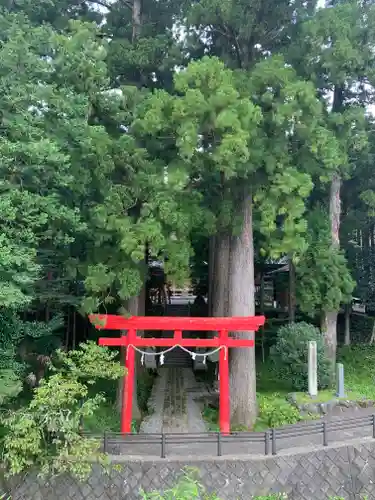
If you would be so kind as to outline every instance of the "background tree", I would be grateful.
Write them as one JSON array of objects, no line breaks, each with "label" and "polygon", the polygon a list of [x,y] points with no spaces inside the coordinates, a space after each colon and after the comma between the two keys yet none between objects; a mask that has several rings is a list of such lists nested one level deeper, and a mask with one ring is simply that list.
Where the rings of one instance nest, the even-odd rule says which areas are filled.
[{"label": "background tree", "polygon": [[[330,181],[330,189],[325,200],[321,200],[329,215],[331,240],[329,253],[337,253],[340,248],[341,196],[342,179],[351,175],[350,157],[364,146],[366,134],[364,128],[364,107],[372,101],[373,48],[374,34],[374,6],[368,3],[349,2],[335,2],[328,8],[318,10],[313,17],[300,24],[299,34],[296,38],[299,44],[292,44],[290,51],[290,59],[299,72],[315,83],[317,93],[325,104],[327,111],[327,124],[340,142],[341,161],[337,169],[328,174]],[[335,305],[328,299],[331,309],[322,310],[322,328],[325,333],[327,351],[333,364],[335,360],[337,339],[337,317],[339,305],[344,297],[341,296]]]}]

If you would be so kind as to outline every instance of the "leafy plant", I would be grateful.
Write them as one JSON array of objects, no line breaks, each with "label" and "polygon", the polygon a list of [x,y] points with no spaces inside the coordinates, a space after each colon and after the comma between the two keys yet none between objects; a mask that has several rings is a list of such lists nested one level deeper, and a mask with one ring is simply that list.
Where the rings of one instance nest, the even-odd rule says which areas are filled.
[{"label": "leafy plant", "polygon": [[278,394],[277,393],[270,396],[263,396],[259,397],[259,418],[270,428],[276,428],[284,425],[297,423],[301,418],[299,411]]},{"label": "leafy plant", "polygon": [[182,475],[174,487],[171,488],[162,493],[155,491],[148,493],[141,489],[140,495],[143,500],[190,500],[194,499],[211,500],[222,500],[215,494],[208,494],[200,483],[197,469],[185,467]]},{"label": "leafy plant", "polygon": [[90,474],[93,462],[98,462],[107,465],[107,457],[99,450],[100,442],[82,435],[80,431],[81,421],[93,415],[105,398],[101,393],[90,397],[89,388],[98,378],[117,379],[123,375],[125,369],[115,360],[116,354],[91,342],[81,345],[79,350],[66,353],[59,350],[55,365],[51,366],[52,375],[42,381],[39,387],[35,389],[33,397],[29,405],[9,414],[4,423],[6,431],[3,441],[3,463],[9,475],[21,473],[32,467],[37,467],[42,475],[49,476],[68,472],[83,481]]},{"label": "leafy plant", "polygon": [[23,321],[14,309],[9,309],[0,311],[0,404],[3,405],[12,398],[16,397],[22,390],[23,386],[23,381],[28,376],[27,381],[31,377],[35,378],[35,375],[29,370],[39,369],[44,364],[50,354],[57,347],[58,337],[55,332],[61,325],[61,317],[56,317],[51,322]]},{"label": "leafy plant", "polygon": [[[199,483],[199,471],[194,468],[185,467],[182,472],[184,472],[177,482],[175,486],[162,493],[155,491],[147,493],[142,489],[140,493],[142,500],[194,500],[192,499],[201,500],[222,500],[216,493],[207,493],[204,487]],[[287,495],[284,493],[277,493],[264,496],[254,496],[252,500],[282,500],[287,499]]]},{"label": "leafy plant", "polygon": [[292,389],[299,391],[306,390],[308,383],[308,341],[316,341],[317,345],[317,354],[318,384],[319,388],[326,388],[329,384],[330,376],[330,365],[325,353],[323,339],[322,335],[319,329],[310,324],[303,322],[283,326],[279,329],[276,344],[270,349],[270,357],[273,363],[277,378],[289,382]]}]

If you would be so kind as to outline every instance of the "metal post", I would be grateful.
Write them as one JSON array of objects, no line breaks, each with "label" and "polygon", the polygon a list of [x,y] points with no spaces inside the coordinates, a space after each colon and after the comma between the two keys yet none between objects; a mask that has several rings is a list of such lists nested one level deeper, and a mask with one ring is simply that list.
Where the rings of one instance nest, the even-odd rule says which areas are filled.
[{"label": "metal post", "polygon": [[270,435],[269,431],[265,431],[265,455],[269,455],[270,443]]},{"label": "metal post", "polygon": [[166,456],[166,435],[163,433],[162,432],[161,439],[161,458],[165,458]]},{"label": "metal post", "polygon": [[103,442],[103,452],[106,453],[107,453],[108,448],[107,441],[107,433],[108,432],[104,431]]},{"label": "metal post", "polygon": [[[224,434],[230,434],[230,406],[229,383],[229,371],[228,348],[225,347],[220,350],[219,361],[219,388],[220,392],[219,397],[219,410],[220,432]],[[228,332],[225,330],[221,330],[219,334],[220,344],[223,345],[228,338]]]},{"label": "metal post", "polygon": [[[124,382],[122,404],[121,427],[121,433],[131,433],[132,415],[132,410],[134,387],[135,356],[135,352],[133,346],[129,345],[125,351],[125,364],[127,372],[124,378]],[[136,333],[134,329],[128,331],[128,341],[130,345],[135,339]]]},{"label": "metal post", "polygon": [[327,446],[328,444],[327,437],[327,433],[326,422],[323,422],[323,446]]},{"label": "metal post", "polygon": [[217,434],[217,456],[222,456],[222,447],[221,434],[219,431]]},{"label": "metal post", "polygon": [[271,429],[272,445],[272,455],[276,455],[277,454],[276,439],[276,431],[273,427],[273,429]]}]

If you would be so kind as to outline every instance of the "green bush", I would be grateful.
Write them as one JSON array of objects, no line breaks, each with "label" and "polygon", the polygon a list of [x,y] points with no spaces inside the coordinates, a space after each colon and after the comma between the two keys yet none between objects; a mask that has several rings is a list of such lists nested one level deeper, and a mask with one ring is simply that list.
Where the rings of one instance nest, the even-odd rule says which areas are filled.
[{"label": "green bush", "polygon": [[330,377],[329,376],[330,364],[325,354],[322,334],[319,329],[310,324],[303,322],[283,326],[279,329],[276,344],[271,348],[270,357],[274,367],[276,378],[289,382],[291,390],[302,391],[306,390],[308,386],[308,341],[316,341],[317,345],[318,369],[318,385],[320,389],[326,388],[329,384]]},{"label": "green bush", "polygon": [[296,423],[302,419],[297,408],[293,406],[278,394],[274,394],[271,396],[258,396],[259,406],[259,417],[266,426],[270,428],[276,428],[284,425]]}]

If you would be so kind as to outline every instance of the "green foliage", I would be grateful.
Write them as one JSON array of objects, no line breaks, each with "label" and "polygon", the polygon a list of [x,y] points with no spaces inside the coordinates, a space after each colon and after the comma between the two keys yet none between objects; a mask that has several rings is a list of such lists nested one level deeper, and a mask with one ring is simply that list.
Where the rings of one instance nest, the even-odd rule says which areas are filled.
[{"label": "green foliage", "polygon": [[106,393],[106,400],[102,402],[92,415],[86,416],[83,422],[83,428],[85,432],[89,432],[95,435],[103,435],[104,432],[109,432],[120,433],[120,418],[118,410],[115,403],[109,400]]},{"label": "green foliage", "polygon": [[352,391],[359,395],[362,398],[373,400],[375,401],[375,390],[374,386],[375,372],[375,347],[371,345],[355,345],[353,346],[346,346],[339,349],[338,354],[338,361],[344,363],[345,379],[345,385],[347,390]]},{"label": "green foliage", "polygon": [[[0,312],[0,405],[4,405],[21,392],[23,387],[23,382],[28,373],[38,364],[38,355],[49,356],[58,343],[57,331],[61,326],[61,317],[57,317],[49,322],[23,321],[17,313],[17,312],[11,309],[7,309]],[[28,352],[28,349],[32,349],[32,354]]]},{"label": "green foliage", "polygon": [[115,380],[124,375],[124,368],[116,361],[117,353],[104,348],[89,340],[89,342],[80,344],[80,349],[67,352],[58,349],[56,356],[56,365],[59,367],[54,369],[70,377],[73,377],[79,380],[83,380],[90,385],[94,384],[96,380],[100,379]]},{"label": "green foliage", "polygon": [[330,366],[325,354],[323,338],[319,329],[305,322],[301,322],[284,326],[279,329],[276,345],[271,348],[270,357],[274,366],[275,375],[279,380],[289,381],[293,389],[300,391],[307,389],[308,381],[308,341],[317,341],[318,388],[323,388],[327,387],[329,383],[329,368]]},{"label": "green foliage", "polygon": [[[93,415],[105,398],[101,393],[91,397],[88,392],[89,384],[93,384],[97,378],[117,379],[123,374],[123,368],[114,361],[114,354],[107,350],[92,343],[82,345],[80,350],[67,353],[58,352],[57,365],[50,376],[42,381],[40,386],[36,388],[32,399],[28,406],[11,413],[4,421],[6,432],[3,442],[3,462],[8,474],[15,475],[34,467],[38,468],[41,474],[47,476],[56,475],[68,472],[80,479],[84,479],[89,475],[93,463],[98,462],[105,466],[107,462],[106,457],[99,451],[100,443],[94,439],[80,435],[80,423]],[[106,367],[99,362],[99,350]]]},{"label": "green foliage", "polygon": [[275,428],[290,424],[294,424],[302,420],[302,418],[297,408],[288,403],[285,398],[279,394],[275,393],[271,395],[265,395],[258,397],[259,413],[259,420],[269,428]]},{"label": "green foliage", "polygon": [[313,315],[316,310],[330,311],[337,310],[341,304],[349,301],[355,285],[348,269],[346,260],[342,252],[332,247],[330,231],[328,225],[328,218],[324,212],[318,209],[311,212],[308,219],[309,223],[309,246],[298,262],[296,268],[297,296],[298,303],[303,311]]},{"label": "green foliage", "polygon": [[208,426],[210,432],[219,432],[220,428],[218,421],[219,421],[219,412],[217,408],[213,408],[209,407],[206,406],[203,410],[202,412],[202,416]]},{"label": "green foliage", "polygon": [[[0,15],[2,41],[0,55],[2,122],[1,161],[1,230],[0,253],[1,286],[0,306],[23,306],[35,296],[34,285],[43,270],[37,255],[41,248],[54,246],[57,250],[72,242],[72,237],[81,227],[77,211],[66,198],[66,190],[75,183],[70,169],[71,161],[64,144],[64,136],[67,132],[67,121],[71,118],[70,128],[74,130],[74,118],[87,116],[86,102],[73,93],[70,103],[67,97],[72,90],[72,79],[67,71],[77,71],[78,59],[75,68],[70,67],[74,57],[65,50],[70,48],[80,52],[79,37],[73,30],[69,48],[65,45],[68,39],[57,35],[46,26],[32,28],[24,16],[7,14],[3,11]],[[89,59],[89,54],[81,52],[81,61]],[[85,74],[82,64],[80,70]]]},{"label": "green foliage", "polygon": [[140,495],[143,500],[189,500],[193,499],[212,500],[221,500],[216,494],[207,494],[199,481],[198,472],[192,468],[185,468],[182,475],[175,486],[162,493],[154,491],[154,492],[147,493],[141,490]]},{"label": "green foliage", "polygon": [[[179,479],[174,487],[163,492],[163,493],[155,491],[149,493],[141,490],[140,495],[143,500],[194,500],[192,499],[201,500],[221,500],[221,498],[215,493],[208,494],[200,483],[199,480],[199,471],[193,468],[185,467],[182,475]],[[254,496],[252,500],[280,500],[287,499],[287,495],[283,493],[277,493],[264,496]]]}]

